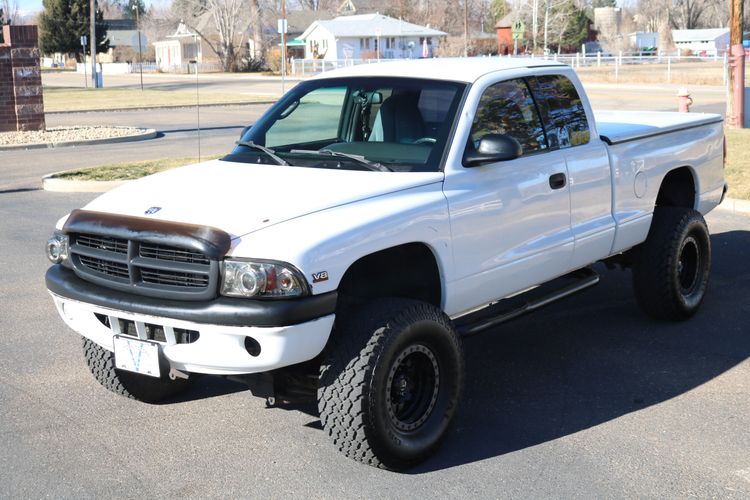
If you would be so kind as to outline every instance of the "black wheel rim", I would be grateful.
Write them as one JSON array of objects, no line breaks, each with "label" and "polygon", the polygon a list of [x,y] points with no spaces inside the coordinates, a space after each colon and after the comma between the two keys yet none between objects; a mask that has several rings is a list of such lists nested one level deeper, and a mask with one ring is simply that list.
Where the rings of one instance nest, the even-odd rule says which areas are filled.
[{"label": "black wheel rim", "polygon": [[437,360],[433,352],[427,347],[421,344],[410,346],[400,353],[390,370],[387,383],[388,412],[392,423],[398,430],[407,432],[416,430],[426,422],[433,410],[438,396],[440,381],[440,374]]},{"label": "black wheel rim", "polygon": [[683,295],[690,295],[697,288],[699,280],[699,273],[701,262],[700,252],[697,241],[691,236],[686,238],[681,247],[678,261],[677,270],[681,291]]}]

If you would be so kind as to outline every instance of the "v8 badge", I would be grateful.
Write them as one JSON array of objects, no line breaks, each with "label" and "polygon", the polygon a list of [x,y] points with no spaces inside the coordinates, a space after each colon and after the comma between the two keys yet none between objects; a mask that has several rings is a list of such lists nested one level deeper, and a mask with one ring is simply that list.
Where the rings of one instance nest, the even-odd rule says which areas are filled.
[{"label": "v8 badge", "polygon": [[328,272],[327,271],[323,271],[321,272],[312,274],[313,279],[313,283],[318,283],[323,281],[327,281],[329,278]]}]

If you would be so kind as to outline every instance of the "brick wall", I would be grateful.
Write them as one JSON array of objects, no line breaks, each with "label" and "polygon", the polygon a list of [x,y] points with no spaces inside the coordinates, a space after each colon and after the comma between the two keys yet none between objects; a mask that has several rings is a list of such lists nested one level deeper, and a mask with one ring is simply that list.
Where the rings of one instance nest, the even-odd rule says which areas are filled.
[{"label": "brick wall", "polygon": [[37,28],[36,26],[12,26],[3,26],[3,33],[4,43],[0,45],[0,131],[33,130],[45,130],[45,125]]}]

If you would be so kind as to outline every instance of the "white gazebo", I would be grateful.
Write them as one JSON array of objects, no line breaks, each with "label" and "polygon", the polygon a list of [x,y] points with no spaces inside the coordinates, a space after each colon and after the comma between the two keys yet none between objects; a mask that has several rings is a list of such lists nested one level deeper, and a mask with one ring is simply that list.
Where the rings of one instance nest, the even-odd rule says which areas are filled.
[{"label": "white gazebo", "polygon": [[202,54],[200,38],[197,34],[193,32],[181,21],[175,33],[166,37],[168,39],[154,42],[156,62],[160,70],[169,70],[175,68],[180,68],[185,64],[192,61],[202,62]]}]

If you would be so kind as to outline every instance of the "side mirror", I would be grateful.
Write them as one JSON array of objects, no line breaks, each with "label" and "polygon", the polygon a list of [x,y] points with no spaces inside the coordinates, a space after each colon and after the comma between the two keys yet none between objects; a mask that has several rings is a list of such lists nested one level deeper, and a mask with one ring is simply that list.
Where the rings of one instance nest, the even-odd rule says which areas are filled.
[{"label": "side mirror", "polygon": [[240,134],[240,140],[242,140],[246,133],[251,129],[253,125],[251,124],[243,128],[242,132]]},{"label": "side mirror", "polygon": [[371,94],[371,95],[369,99],[371,105],[372,104],[382,104],[383,100],[383,97],[381,92],[376,91]]},{"label": "side mirror", "polygon": [[515,159],[522,155],[522,145],[514,138],[505,134],[487,134],[480,140],[479,145],[475,152],[467,152],[464,157],[464,165],[467,167],[476,167],[484,164]]}]

